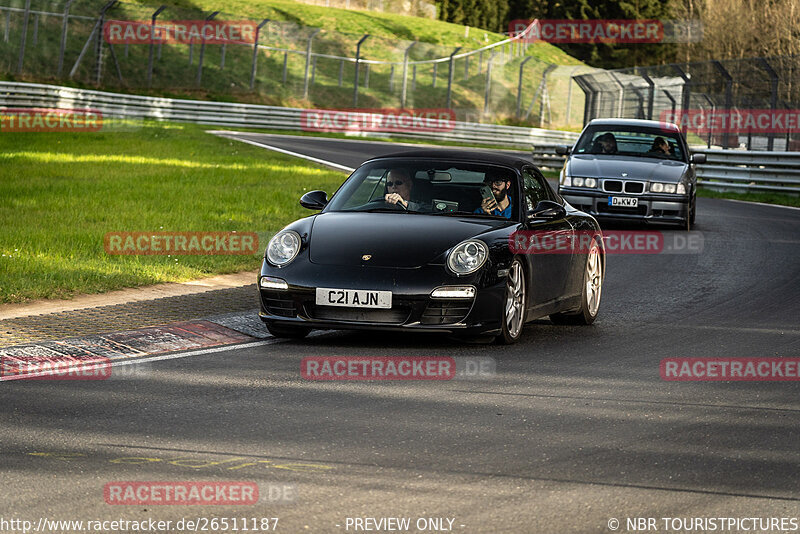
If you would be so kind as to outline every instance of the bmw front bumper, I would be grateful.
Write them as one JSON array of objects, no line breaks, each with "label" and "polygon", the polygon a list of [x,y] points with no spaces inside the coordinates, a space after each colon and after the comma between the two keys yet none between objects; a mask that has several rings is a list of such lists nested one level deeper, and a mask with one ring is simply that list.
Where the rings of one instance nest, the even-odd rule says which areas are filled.
[{"label": "bmw front bumper", "polygon": [[[560,187],[559,192],[570,205],[599,219],[637,221],[657,223],[684,223],[689,215],[689,195],[663,194],[646,193],[642,194],[610,193],[601,191],[567,187]],[[638,204],[636,208],[613,206],[609,205],[611,196],[638,198]]]}]

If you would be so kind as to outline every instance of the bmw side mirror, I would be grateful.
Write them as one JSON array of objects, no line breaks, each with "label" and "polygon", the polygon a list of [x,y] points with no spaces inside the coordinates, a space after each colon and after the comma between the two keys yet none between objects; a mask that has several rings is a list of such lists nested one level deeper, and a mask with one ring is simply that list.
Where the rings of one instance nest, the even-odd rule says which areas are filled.
[{"label": "bmw side mirror", "polygon": [[541,200],[533,210],[528,211],[527,216],[528,220],[534,219],[555,220],[564,218],[566,215],[566,209],[561,205],[555,202],[547,200]]},{"label": "bmw side mirror", "polygon": [[300,200],[300,205],[307,209],[316,210],[321,210],[327,205],[328,201],[327,193],[320,190],[311,191],[303,195]]},{"label": "bmw side mirror", "polygon": [[555,148],[556,154],[566,156],[570,155],[571,151],[571,147],[567,145],[557,145]]},{"label": "bmw side mirror", "polygon": [[705,154],[695,153],[697,154],[692,154],[690,157],[690,161],[691,163],[700,164],[706,163],[707,158],[706,154]]}]

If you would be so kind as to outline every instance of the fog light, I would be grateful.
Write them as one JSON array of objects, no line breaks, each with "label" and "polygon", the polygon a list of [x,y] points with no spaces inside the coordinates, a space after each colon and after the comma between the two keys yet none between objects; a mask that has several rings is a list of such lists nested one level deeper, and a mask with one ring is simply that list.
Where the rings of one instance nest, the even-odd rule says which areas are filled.
[{"label": "fog light", "polygon": [[260,280],[260,287],[267,289],[273,289],[284,290],[288,289],[288,285],[286,281],[280,278],[264,276],[262,276]]},{"label": "fog light", "polygon": [[431,298],[444,298],[448,299],[467,298],[474,298],[476,293],[476,288],[472,286],[447,286],[434,289],[431,294]]}]

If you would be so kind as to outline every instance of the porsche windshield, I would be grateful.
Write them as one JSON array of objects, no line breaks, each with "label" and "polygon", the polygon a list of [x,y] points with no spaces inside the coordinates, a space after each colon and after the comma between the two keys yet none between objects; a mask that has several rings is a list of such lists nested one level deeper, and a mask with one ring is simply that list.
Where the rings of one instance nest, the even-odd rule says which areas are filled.
[{"label": "porsche windshield", "polygon": [[333,197],[325,211],[381,211],[415,213],[490,216],[509,218],[516,213],[515,195],[516,187],[516,173],[512,169],[488,164],[465,164],[438,161],[406,160],[382,160],[366,164],[357,169]]},{"label": "porsche windshield", "polygon": [[638,156],[682,161],[686,160],[679,134],[673,131],[654,128],[640,128],[616,126],[594,126],[586,129],[579,140],[574,150],[574,154],[592,154]]}]

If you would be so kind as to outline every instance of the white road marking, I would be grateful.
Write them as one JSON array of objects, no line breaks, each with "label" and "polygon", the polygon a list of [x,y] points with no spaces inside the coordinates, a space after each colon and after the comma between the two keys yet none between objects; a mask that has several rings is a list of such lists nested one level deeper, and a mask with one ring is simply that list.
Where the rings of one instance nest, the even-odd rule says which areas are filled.
[{"label": "white road marking", "polygon": [[355,169],[337,163],[290,151],[262,143],[241,138],[229,134],[237,132],[217,131],[208,131],[208,133],[256,146],[264,148],[288,155],[304,159],[350,173],[354,171]]},{"label": "white road marking", "polygon": [[800,207],[787,206],[783,205],[775,204],[763,203],[759,202],[747,201],[732,199],[720,199],[722,200],[726,200],[730,202],[735,202],[739,203],[752,204],[780,208],[796,210],[800,210]]}]

